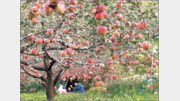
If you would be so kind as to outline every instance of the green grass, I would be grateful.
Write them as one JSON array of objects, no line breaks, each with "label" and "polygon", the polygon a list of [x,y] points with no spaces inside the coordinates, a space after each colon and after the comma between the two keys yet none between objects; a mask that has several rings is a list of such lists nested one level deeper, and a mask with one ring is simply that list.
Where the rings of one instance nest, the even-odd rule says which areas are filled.
[{"label": "green grass", "polygon": [[[101,101],[104,100],[118,100],[125,101],[130,100],[135,101],[139,100],[144,101],[148,100],[152,101],[157,101],[159,96],[159,94],[154,94],[154,91],[158,91],[158,88],[148,89],[144,86],[142,86],[146,84],[146,83],[130,84],[125,84],[121,85],[116,83],[116,84],[109,85],[105,85],[103,86],[107,88],[107,91],[105,92],[102,91],[102,87],[93,87],[85,93],[84,94],[80,93],[61,94],[55,96],[55,100],[58,101],[72,101],[89,100]],[[40,91],[36,93],[21,93],[21,100],[24,101],[47,101],[46,98],[45,91]],[[139,93],[139,91],[141,88],[141,93]]]}]

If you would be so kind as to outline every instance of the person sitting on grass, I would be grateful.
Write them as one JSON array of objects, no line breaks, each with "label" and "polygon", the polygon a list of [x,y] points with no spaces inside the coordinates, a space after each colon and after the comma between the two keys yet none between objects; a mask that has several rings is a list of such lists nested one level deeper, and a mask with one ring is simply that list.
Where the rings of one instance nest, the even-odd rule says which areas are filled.
[{"label": "person sitting on grass", "polygon": [[73,92],[73,86],[74,88],[73,84],[74,86],[74,81],[73,76],[70,76],[68,80],[66,88],[67,92]]},{"label": "person sitting on grass", "polygon": [[63,76],[61,81],[60,82],[58,90],[61,95],[63,92],[66,93],[67,80],[67,77]]},{"label": "person sitting on grass", "polygon": [[84,93],[85,92],[84,88],[81,83],[80,83],[77,81],[73,82],[75,83],[75,88],[74,86],[73,92],[83,92]]}]

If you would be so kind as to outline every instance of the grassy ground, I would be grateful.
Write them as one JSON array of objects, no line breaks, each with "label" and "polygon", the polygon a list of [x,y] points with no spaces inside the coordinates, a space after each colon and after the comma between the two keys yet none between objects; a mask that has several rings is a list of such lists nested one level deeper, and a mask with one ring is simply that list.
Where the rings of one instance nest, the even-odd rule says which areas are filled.
[{"label": "grassy ground", "polygon": [[[155,87],[152,89],[147,89],[146,87],[146,83],[140,83],[138,84],[132,84],[134,85],[128,84],[124,84],[122,85],[116,84],[104,86],[105,87],[107,88],[107,91],[102,91],[102,87],[94,87],[87,91],[86,93],[82,94],[78,93],[62,94],[57,95],[55,98],[56,101],[72,101],[89,100],[93,100],[97,101],[106,100],[119,100],[124,101],[131,100],[135,101],[134,100],[138,101],[136,100],[147,101],[145,100],[153,101],[157,101],[159,96],[157,88]],[[24,101],[46,101],[46,98],[45,91],[40,91],[36,93],[21,93],[21,100]],[[158,94],[155,94],[156,93]]]}]

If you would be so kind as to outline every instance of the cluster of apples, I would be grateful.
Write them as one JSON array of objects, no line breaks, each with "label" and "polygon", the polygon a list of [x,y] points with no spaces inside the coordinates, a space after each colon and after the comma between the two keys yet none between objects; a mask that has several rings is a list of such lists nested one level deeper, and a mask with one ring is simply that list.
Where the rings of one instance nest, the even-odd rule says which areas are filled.
[{"label": "cluster of apples", "polygon": [[39,10],[41,6],[44,2],[42,1],[37,1],[39,2],[35,2],[33,8],[32,6],[31,10],[26,13],[26,16],[30,19],[32,24],[37,23],[38,23],[38,21],[37,17],[39,14]]},{"label": "cluster of apples", "polygon": [[61,52],[61,56],[64,57],[66,57],[68,55],[73,55],[73,52],[72,48],[67,48],[66,50]]},{"label": "cluster of apples", "polygon": [[104,16],[104,18],[108,18],[108,14],[104,12],[106,9],[105,5],[103,4],[102,4],[98,6],[97,5],[96,10],[93,10],[92,14],[95,15],[95,19],[97,20],[101,20]]},{"label": "cluster of apples", "polygon": [[52,13],[53,11],[59,14],[61,14],[65,13],[66,9],[65,8],[65,4],[64,3],[59,1],[60,0],[49,0],[49,2],[45,3],[43,8],[45,12],[44,14],[48,16],[52,15]]}]

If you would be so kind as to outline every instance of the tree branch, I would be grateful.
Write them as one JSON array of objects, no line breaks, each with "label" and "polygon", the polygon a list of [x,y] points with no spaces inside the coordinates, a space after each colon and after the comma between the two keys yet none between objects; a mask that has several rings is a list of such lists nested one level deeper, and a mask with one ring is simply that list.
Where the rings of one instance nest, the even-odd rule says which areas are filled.
[{"label": "tree branch", "polygon": [[[35,66],[33,65],[32,67],[37,70],[44,71],[45,71],[45,69],[41,67],[37,66]],[[28,63],[24,61],[20,61],[20,63],[26,65],[27,66],[31,64],[28,64]]]},{"label": "tree branch", "polygon": [[22,66],[21,65],[22,68],[25,72],[26,73],[30,76],[34,78],[36,78],[40,79],[45,82],[46,82],[46,79],[42,76],[36,76],[33,74],[29,72]]}]

